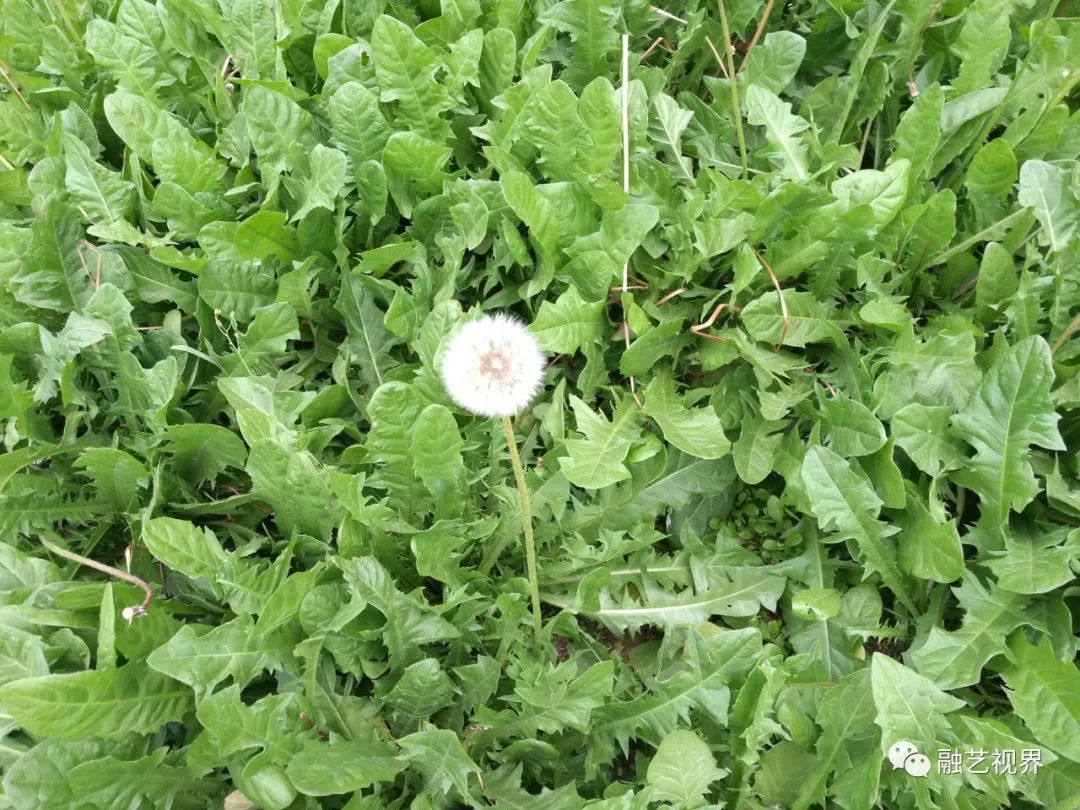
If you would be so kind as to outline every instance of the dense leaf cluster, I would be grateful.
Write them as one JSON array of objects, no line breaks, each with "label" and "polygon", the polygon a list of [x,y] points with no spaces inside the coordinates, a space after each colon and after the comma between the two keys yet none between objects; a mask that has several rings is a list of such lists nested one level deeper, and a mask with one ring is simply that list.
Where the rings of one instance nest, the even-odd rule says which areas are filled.
[{"label": "dense leaf cluster", "polygon": [[[683,2],[660,13],[643,0],[0,0],[0,771],[0,808],[535,808],[931,808],[1068,807],[1080,793],[1080,686],[1074,578],[1080,567],[1080,235],[1080,24],[1048,0],[838,0]],[[439,381],[440,353],[456,324],[495,309],[523,317],[551,359],[543,394],[516,421],[536,523],[545,629],[533,642],[520,514],[501,431],[454,406]],[[910,777],[885,758],[898,739],[924,752],[1039,749],[1039,769]],[[621,33],[631,34],[627,113],[630,193],[622,187]],[[52,548],[132,572],[128,580],[104,575]],[[147,615],[124,620],[143,598],[136,577],[155,591]]]}]

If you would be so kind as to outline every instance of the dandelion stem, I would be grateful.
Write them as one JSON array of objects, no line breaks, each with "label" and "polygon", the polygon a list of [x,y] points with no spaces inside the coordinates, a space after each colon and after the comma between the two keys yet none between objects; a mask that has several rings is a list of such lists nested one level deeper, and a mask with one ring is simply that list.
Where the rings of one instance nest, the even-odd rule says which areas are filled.
[{"label": "dandelion stem", "polygon": [[521,510],[526,552],[528,577],[530,586],[534,627],[538,636],[541,630],[541,615],[536,554],[529,497],[524,472],[510,416],[503,416],[502,421],[516,482]]},{"label": "dandelion stem", "polygon": [[725,7],[724,0],[718,0],[718,5],[723,31],[726,57],[733,109],[742,167],[742,178],[746,178],[748,174],[748,163],[746,143],[742,123],[742,114],[736,78],[731,35]]}]

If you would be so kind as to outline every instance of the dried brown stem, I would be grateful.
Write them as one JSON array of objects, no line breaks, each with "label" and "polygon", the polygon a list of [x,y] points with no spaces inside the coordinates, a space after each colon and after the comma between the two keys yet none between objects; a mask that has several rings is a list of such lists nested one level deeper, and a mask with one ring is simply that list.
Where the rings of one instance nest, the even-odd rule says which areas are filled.
[{"label": "dried brown stem", "polygon": [[658,307],[670,300],[688,291],[688,287],[681,287],[668,293],[656,302]]},{"label": "dried brown stem", "polygon": [[142,579],[134,575],[78,554],[54,543],[43,536],[39,538],[42,545],[55,554],[62,557],[105,574],[127,582],[140,588],[145,592],[145,598],[142,604],[132,608],[132,616],[141,616],[146,614],[153,598],[152,588]]},{"label": "dried brown stem", "polygon": [[10,73],[5,63],[0,62],[0,74],[25,108],[29,110],[31,108],[25,97],[21,93]]},{"label": "dried brown stem", "polygon": [[[100,252],[95,246],[84,240],[79,240],[76,245],[78,255],[83,268],[93,285],[95,290],[99,288],[101,283],[102,257]],[[82,251],[83,247],[89,248],[95,253],[96,265],[96,272],[92,274],[87,264]]]},{"label": "dried brown stem", "polygon": [[761,254],[756,249],[752,248],[753,252],[768,274],[778,294],[783,320],[783,324],[779,341],[774,350],[779,351],[782,346],[790,327],[790,317],[783,291],[774,272]]},{"label": "dried brown stem", "polygon": [[659,15],[666,18],[680,23],[686,25],[688,21],[656,6],[650,6],[650,10]]},{"label": "dried brown stem", "polygon": [[744,68],[751,52],[763,35],[773,8],[775,0],[768,0],[764,11],[754,34],[749,43],[739,68],[739,73]]},{"label": "dried brown stem", "polygon": [[722,57],[721,57],[717,48],[708,35],[706,35],[705,39],[715,58],[724,77],[730,80],[727,68]]},{"label": "dried brown stem", "polygon": [[[728,303],[721,303],[714,309],[709,318],[700,324],[692,325],[690,328],[691,333],[709,340],[720,343],[726,343],[727,341],[719,336],[708,334],[705,330],[711,328],[723,310],[729,308]],[[733,311],[737,312],[741,309],[737,307],[730,307]]]},{"label": "dried brown stem", "polygon": [[1057,338],[1052,347],[1052,354],[1055,353],[1065,345],[1072,336],[1080,327],[1080,314],[1077,314],[1058,338]]}]

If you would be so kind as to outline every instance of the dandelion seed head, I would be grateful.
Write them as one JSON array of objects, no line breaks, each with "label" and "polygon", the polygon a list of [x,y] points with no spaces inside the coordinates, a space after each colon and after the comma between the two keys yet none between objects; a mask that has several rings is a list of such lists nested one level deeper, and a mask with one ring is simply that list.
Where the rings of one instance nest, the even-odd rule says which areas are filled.
[{"label": "dandelion seed head", "polygon": [[447,391],[456,403],[470,412],[487,417],[513,416],[527,407],[540,389],[545,365],[545,357],[536,340],[521,321],[511,315],[500,313],[486,316],[462,325],[451,337],[442,358],[442,378]]}]

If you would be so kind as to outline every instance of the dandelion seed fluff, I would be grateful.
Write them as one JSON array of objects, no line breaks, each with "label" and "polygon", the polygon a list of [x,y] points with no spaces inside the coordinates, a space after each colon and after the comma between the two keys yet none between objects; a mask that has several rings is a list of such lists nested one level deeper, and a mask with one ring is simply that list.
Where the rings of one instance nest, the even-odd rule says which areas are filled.
[{"label": "dandelion seed fluff", "polygon": [[488,417],[513,416],[528,406],[540,389],[545,365],[545,357],[536,341],[521,321],[507,314],[494,314],[466,323],[452,336],[443,355],[442,378],[449,395],[463,408],[476,414]]}]

